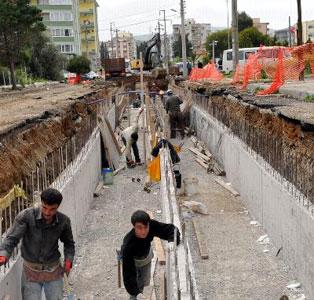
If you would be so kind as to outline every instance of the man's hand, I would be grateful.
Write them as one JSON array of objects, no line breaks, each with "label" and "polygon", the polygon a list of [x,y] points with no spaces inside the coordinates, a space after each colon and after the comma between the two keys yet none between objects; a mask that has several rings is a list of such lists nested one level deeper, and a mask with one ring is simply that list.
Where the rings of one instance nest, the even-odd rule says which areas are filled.
[{"label": "man's hand", "polygon": [[147,297],[145,296],[141,293],[142,294],[138,294],[136,299],[139,300],[147,300]]},{"label": "man's hand", "polygon": [[141,107],[139,111],[139,115],[140,114],[144,111],[144,107]]},{"label": "man's hand", "polygon": [[64,263],[64,270],[67,276],[68,276],[72,268],[72,262],[68,259],[66,259]]},{"label": "man's hand", "polygon": [[5,264],[8,260],[9,259],[5,256],[0,256],[0,266]]}]

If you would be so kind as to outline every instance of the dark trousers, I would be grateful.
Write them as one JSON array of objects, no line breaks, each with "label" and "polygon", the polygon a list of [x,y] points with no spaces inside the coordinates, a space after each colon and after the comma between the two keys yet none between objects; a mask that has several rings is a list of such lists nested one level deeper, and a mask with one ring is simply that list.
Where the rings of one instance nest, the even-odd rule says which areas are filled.
[{"label": "dark trousers", "polygon": [[[136,163],[137,162],[141,162],[140,155],[139,157],[139,152],[137,144],[138,143],[134,141],[132,144],[132,148]],[[125,146],[127,145],[127,143],[124,137],[122,137],[122,141]],[[127,160],[128,162],[128,157]]]},{"label": "dark trousers", "polygon": [[169,113],[170,131],[170,138],[176,138],[176,131],[178,130],[180,133],[182,138],[184,138],[184,124],[181,112],[171,112]]}]

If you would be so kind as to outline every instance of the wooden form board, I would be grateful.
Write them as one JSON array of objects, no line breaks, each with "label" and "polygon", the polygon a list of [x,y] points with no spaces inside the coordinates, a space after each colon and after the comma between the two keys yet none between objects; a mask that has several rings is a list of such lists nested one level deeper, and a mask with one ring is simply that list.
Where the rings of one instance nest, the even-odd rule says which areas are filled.
[{"label": "wooden form board", "polygon": [[203,259],[207,259],[209,258],[207,245],[206,242],[204,235],[200,227],[199,221],[198,220],[194,218],[192,221],[194,228],[197,241],[200,253],[201,258]]},{"label": "wooden form board", "polygon": [[220,178],[216,178],[215,181],[230,192],[235,196],[239,196],[240,194],[231,186],[232,185],[225,182],[221,179]]},{"label": "wooden form board", "polygon": [[113,165],[111,166],[115,169],[119,169],[121,155],[120,148],[112,130],[112,129],[108,121],[104,118],[99,117],[98,120],[98,126],[100,130],[105,147],[107,151],[107,156],[108,161]]}]

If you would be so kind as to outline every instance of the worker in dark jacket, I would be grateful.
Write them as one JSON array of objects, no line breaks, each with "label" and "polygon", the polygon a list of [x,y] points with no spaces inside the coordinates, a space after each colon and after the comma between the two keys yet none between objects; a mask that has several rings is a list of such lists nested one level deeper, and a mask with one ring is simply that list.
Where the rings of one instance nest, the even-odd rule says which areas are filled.
[{"label": "worker in dark jacket", "polygon": [[123,278],[125,287],[130,296],[129,300],[136,300],[143,291],[144,287],[149,285],[151,272],[150,273],[151,265],[151,261],[153,257],[153,253],[151,247],[151,242],[155,236],[168,241],[174,241],[175,230],[177,233],[177,244],[180,244],[180,233],[174,225],[162,223],[152,219],[150,217],[145,211],[139,210],[134,212],[131,218],[131,222],[134,228],[124,237],[123,244],[121,248],[123,267]]},{"label": "worker in dark jacket", "polygon": [[176,138],[176,131],[178,130],[180,133],[182,138],[184,138],[184,124],[181,111],[179,106],[183,103],[181,99],[177,96],[173,94],[172,90],[168,90],[167,93],[168,99],[167,97],[166,104],[166,111],[169,115],[170,129],[170,138]]},{"label": "worker in dark jacket", "polygon": [[[63,198],[61,193],[57,190],[49,188],[41,192],[41,206],[28,208],[18,214],[13,225],[7,234],[0,246],[0,266],[8,261],[14,249],[22,239],[21,248],[21,255],[23,259],[22,278],[22,300],[29,300],[42,299],[42,290],[44,290],[46,300],[52,300],[63,299],[63,273],[69,274],[71,269],[75,251],[75,244],[73,238],[70,220],[67,216],[58,211],[59,206]],[[63,242],[64,264],[62,267],[60,260],[59,241]]]}]

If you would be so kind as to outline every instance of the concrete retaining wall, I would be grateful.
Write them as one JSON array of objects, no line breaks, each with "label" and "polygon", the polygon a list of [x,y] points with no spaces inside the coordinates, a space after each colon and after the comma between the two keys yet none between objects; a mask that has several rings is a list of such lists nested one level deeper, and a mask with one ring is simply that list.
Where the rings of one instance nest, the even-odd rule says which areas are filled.
[{"label": "concrete retaining wall", "polygon": [[[82,150],[77,158],[61,175],[53,184],[53,187],[61,191],[64,199],[59,210],[69,216],[71,220],[74,239],[77,240],[78,235],[84,224],[85,216],[89,209],[89,206],[93,198],[93,194],[100,178],[101,162],[100,141],[100,137],[99,133],[95,131],[86,145]],[[0,281],[0,300],[6,295],[10,295],[12,300],[17,300],[21,299],[20,290],[21,264],[22,260],[20,257],[15,263],[11,264],[12,267],[3,280]],[[60,248],[62,254],[62,244]]]},{"label": "concrete retaining wall", "polygon": [[291,268],[295,275],[297,280],[301,282],[306,292],[307,299],[314,299],[314,220],[311,214],[305,206],[303,195],[294,196],[289,191],[290,186],[276,171],[254,152],[250,149],[239,139],[231,134],[230,130],[211,116],[194,106],[191,113],[192,123],[197,133],[199,139],[206,143],[209,149],[221,163],[224,167],[227,175],[227,179],[240,193],[241,197],[246,204],[251,214],[260,222],[267,232],[273,244],[278,248],[283,247],[281,253],[287,265]]}]

